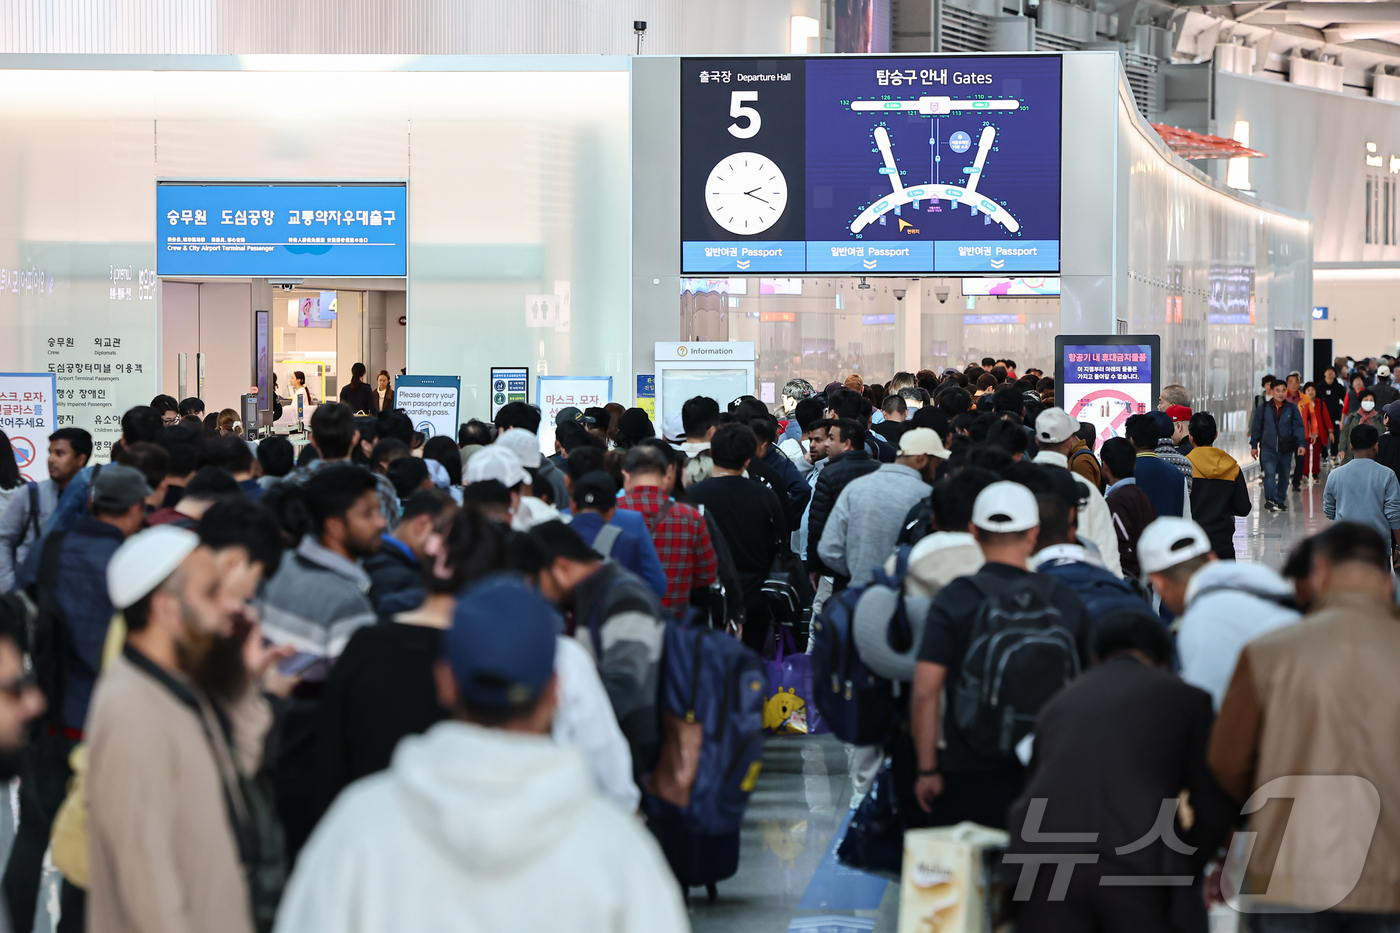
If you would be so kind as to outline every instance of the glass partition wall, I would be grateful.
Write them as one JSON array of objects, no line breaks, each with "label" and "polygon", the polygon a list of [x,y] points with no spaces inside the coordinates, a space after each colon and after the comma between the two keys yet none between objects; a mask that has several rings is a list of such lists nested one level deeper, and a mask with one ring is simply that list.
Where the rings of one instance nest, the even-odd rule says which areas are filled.
[{"label": "glass partition wall", "polygon": [[963,294],[980,290],[958,278],[915,279],[838,277],[776,278],[682,278],[681,283],[681,340],[754,341],[757,353],[756,380],[761,398],[773,403],[787,379],[802,377],[819,388],[855,373],[868,382],[887,382],[896,371],[964,367],[987,356],[1014,359],[1022,369],[1035,365],[1050,373],[1054,341],[1059,329],[1059,300],[1056,296],[1014,297]]}]

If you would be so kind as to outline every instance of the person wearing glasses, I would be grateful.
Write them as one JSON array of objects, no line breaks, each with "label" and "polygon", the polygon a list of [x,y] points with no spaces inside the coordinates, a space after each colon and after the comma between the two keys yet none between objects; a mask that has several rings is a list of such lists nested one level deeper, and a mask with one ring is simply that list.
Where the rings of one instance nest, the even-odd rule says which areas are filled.
[{"label": "person wearing glasses", "polygon": [[173,396],[162,394],[155,397],[152,401],[150,407],[161,417],[162,425],[168,427],[179,423],[181,417],[180,410],[180,404]]}]

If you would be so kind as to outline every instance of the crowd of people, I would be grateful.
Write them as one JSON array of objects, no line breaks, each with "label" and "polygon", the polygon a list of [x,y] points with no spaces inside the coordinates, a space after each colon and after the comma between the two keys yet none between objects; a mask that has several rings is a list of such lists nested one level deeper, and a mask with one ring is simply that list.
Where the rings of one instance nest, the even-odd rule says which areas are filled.
[{"label": "crowd of people", "polygon": [[[316,408],[301,451],[284,435],[249,444],[237,429],[205,431],[200,400],[160,398],[126,413],[109,463],[96,464],[88,432],[64,427],[49,437],[47,481],[6,486],[0,536],[0,770],[19,779],[19,826],[1,886],[11,929],[32,929],[46,854],[62,873],[60,931],[335,931],[448,925],[459,915],[481,928],[687,930],[683,891],[637,811],[667,738],[658,698],[667,622],[679,618],[731,633],[758,654],[789,625],[801,645],[831,599],[907,568],[897,585],[931,603],[918,626],[913,683],[896,694],[888,740],[848,750],[857,799],[888,770],[905,827],[977,823],[1011,830],[1003,881],[1024,930],[1203,930],[1216,865],[1246,802],[1277,777],[1354,774],[1379,793],[1380,819],[1352,886],[1328,902],[1332,877],[1287,846],[1268,872],[1249,862],[1250,882],[1285,909],[1321,910],[1338,931],[1355,915],[1400,923],[1400,787],[1388,773],[1400,701],[1384,685],[1400,658],[1389,547],[1400,526],[1400,489],[1369,413],[1390,371],[1363,363],[1320,387],[1269,378],[1250,425],[1270,507],[1283,508],[1293,457],[1346,457],[1327,479],[1329,529],[1297,546],[1282,574],[1235,557],[1235,521],[1252,507],[1243,469],[1217,442],[1217,421],[1176,384],[1106,441],[1054,404],[1054,379],[990,358],[963,371],[896,373],[888,383],[787,381],[778,404],[694,397],[657,426],[643,409],[613,405],[558,413],[552,455],[540,449],[540,410],[517,401],[445,438],[419,435],[386,384]],[[1253,821],[1259,852],[1279,852],[1282,833],[1299,831],[1272,810]],[[1256,930],[1293,930],[1285,914],[1259,913]],[[1035,867],[1065,857],[1082,866],[1071,877]]]}]

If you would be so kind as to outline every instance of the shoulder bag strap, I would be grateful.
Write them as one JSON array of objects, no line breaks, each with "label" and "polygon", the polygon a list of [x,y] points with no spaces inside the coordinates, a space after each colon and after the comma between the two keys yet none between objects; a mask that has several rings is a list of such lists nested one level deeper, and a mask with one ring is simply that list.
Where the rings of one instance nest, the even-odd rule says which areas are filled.
[{"label": "shoulder bag strap", "polygon": [[40,513],[41,509],[39,491],[37,483],[29,482],[28,487],[29,524],[31,528],[32,540],[37,540],[40,536]]},{"label": "shoulder bag strap", "polygon": [[654,536],[657,530],[671,510],[674,504],[673,500],[667,499],[652,519],[647,522],[647,526],[650,533]]},{"label": "shoulder bag strap", "polygon": [[592,546],[593,550],[605,558],[609,558],[613,547],[622,534],[621,529],[611,524],[605,524],[597,536]]},{"label": "shoulder bag strap", "polygon": [[93,472],[90,477],[86,497],[84,514],[92,515],[95,484],[102,469],[103,468],[101,464],[94,465]]},{"label": "shoulder bag strap", "polygon": [[593,606],[588,619],[588,625],[595,652],[595,664],[601,666],[603,658],[603,649],[598,616],[601,608],[619,582],[615,579],[605,589]]}]

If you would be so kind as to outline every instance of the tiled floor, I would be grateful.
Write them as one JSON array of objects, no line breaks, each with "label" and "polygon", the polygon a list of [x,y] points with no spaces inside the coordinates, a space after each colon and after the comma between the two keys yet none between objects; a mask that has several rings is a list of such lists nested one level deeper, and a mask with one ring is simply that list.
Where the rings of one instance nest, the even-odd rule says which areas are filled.
[{"label": "tiled floor", "polygon": [[[852,787],[842,744],[829,735],[815,738],[779,737],[768,740],[763,771],[749,806],[741,838],[741,864],[736,876],[718,884],[718,900],[709,903],[702,888],[692,890],[691,913],[694,933],[783,933],[787,931],[818,931],[824,933],[892,933],[896,927],[898,888],[884,880],[838,866],[834,855],[850,812]],[[1262,489],[1258,478],[1250,482],[1253,514],[1238,521],[1235,547],[1241,559],[1260,561],[1280,568],[1294,542],[1328,524],[1322,513],[1322,485],[1310,486],[1289,495],[1289,513],[1270,513],[1262,510]],[[35,931],[50,932],[57,906],[54,873],[48,872]],[[0,800],[0,852],[6,851],[13,836],[14,812]]]}]

